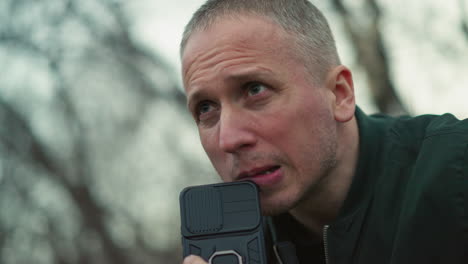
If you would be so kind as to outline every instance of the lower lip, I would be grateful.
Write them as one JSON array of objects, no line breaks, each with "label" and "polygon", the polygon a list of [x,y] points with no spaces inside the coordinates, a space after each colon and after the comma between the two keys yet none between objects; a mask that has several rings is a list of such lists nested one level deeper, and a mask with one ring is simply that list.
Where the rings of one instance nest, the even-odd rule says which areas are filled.
[{"label": "lower lip", "polygon": [[270,173],[266,174],[256,175],[256,176],[244,178],[244,180],[250,180],[254,182],[261,187],[265,187],[270,186],[276,184],[281,181],[281,180],[283,176],[281,168],[279,168],[274,171]]}]

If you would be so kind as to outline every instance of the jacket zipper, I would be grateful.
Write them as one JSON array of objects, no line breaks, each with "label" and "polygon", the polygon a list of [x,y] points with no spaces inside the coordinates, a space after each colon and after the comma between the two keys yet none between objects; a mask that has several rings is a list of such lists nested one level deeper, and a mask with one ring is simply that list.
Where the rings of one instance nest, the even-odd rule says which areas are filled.
[{"label": "jacket zipper", "polygon": [[329,264],[328,247],[328,236],[327,232],[329,227],[329,225],[325,225],[323,228],[323,237],[324,249],[325,263],[328,264]]}]

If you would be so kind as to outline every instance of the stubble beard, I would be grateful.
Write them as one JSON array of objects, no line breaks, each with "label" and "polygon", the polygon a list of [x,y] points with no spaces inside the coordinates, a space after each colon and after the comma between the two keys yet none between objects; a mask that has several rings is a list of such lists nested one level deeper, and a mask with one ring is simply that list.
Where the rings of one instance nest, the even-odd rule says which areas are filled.
[{"label": "stubble beard", "polygon": [[[331,171],[337,167],[338,160],[337,159],[337,142],[334,140],[327,140],[328,143],[321,149],[324,151],[323,156],[318,162],[319,164],[319,169],[317,174],[313,175],[306,175],[306,182],[295,183],[300,186],[292,190],[282,190],[284,193],[259,194],[262,205],[262,214],[266,216],[272,216],[285,213],[295,208],[299,205],[304,203],[308,200],[318,196],[325,191],[326,182]],[[284,196],[274,200],[275,195]],[[270,200],[267,205],[265,200]],[[310,171],[314,171],[312,168]]]}]

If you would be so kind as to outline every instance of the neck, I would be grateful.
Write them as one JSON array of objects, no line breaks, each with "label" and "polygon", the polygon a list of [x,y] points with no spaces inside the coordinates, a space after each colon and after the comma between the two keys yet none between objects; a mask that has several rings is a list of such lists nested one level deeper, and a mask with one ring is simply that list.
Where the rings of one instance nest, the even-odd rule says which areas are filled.
[{"label": "neck", "polygon": [[359,149],[359,136],[356,118],[352,118],[349,122],[342,124],[341,134],[337,134],[339,139],[337,147],[337,162],[336,166],[329,170],[311,190],[307,193],[305,197],[297,206],[290,210],[290,214],[292,215],[308,229],[312,232],[318,235],[322,234],[324,225],[329,224],[335,220],[345,200],[353,179],[357,165]]}]

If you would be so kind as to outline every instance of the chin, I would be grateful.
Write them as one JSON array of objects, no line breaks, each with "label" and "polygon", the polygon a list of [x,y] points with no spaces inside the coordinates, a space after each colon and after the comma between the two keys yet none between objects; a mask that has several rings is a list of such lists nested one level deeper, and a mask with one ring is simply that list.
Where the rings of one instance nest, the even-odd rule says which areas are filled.
[{"label": "chin", "polygon": [[[262,214],[266,216],[273,216],[288,212],[288,211],[292,209],[295,205],[296,204],[295,199],[292,199],[292,197],[263,197],[261,194],[260,198]],[[277,195],[275,196],[279,196],[281,195]]]}]

